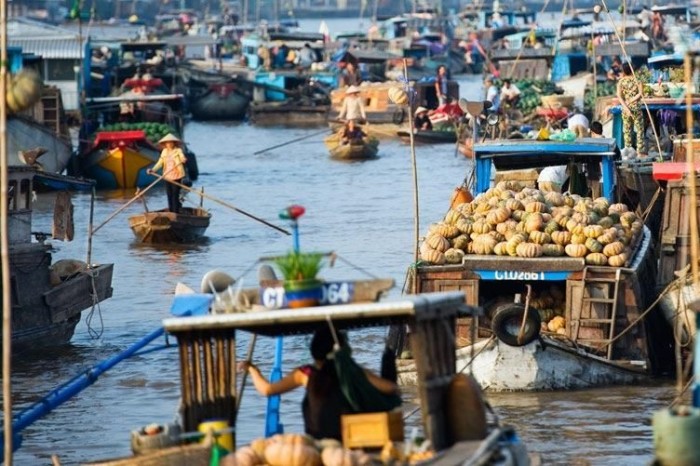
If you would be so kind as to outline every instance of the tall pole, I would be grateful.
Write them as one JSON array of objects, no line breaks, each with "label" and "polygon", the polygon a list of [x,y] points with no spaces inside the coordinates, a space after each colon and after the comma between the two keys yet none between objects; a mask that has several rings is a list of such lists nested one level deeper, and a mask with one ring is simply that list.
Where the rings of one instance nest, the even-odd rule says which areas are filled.
[{"label": "tall pole", "polygon": [[0,252],[1,258],[3,326],[2,332],[3,368],[3,406],[4,450],[4,465],[12,466],[13,462],[12,399],[11,370],[12,338],[12,317],[11,298],[8,229],[8,182],[6,93],[7,89],[7,5],[6,0],[0,0]]}]

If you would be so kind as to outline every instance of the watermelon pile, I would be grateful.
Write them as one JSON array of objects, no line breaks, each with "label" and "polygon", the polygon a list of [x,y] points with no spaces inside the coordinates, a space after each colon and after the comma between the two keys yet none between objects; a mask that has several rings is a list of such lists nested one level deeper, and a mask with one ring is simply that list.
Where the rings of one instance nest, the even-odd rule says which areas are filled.
[{"label": "watermelon pile", "polygon": [[104,126],[99,131],[124,131],[143,130],[145,133],[147,138],[151,143],[156,144],[161,139],[169,133],[177,135],[177,131],[171,126],[167,124],[150,122],[141,122],[137,123],[116,123]]}]

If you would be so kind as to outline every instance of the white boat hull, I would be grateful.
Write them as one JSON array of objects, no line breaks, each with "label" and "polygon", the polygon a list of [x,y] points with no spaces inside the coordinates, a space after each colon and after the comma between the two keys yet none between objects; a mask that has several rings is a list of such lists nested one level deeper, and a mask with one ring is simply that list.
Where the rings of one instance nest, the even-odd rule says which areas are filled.
[{"label": "white boat hull", "polygon": [[[640,366],[639,372],[607,362],[603,359],[579,349],[570,348],[554,339],[544,337],[520,348],[510,346],[496,339],[483,340],[474,345],[462,348],[457,352],[457,371],[470,372],[468,366],[474,353],[471,372],[484,390],[496,392],[513,391],[532,391],[581,389],[599,386],[631,384],[644,378],[644,366]],[[399,361],[399,382],[407,386],[417,383],[415,369],[411,362]]]}]

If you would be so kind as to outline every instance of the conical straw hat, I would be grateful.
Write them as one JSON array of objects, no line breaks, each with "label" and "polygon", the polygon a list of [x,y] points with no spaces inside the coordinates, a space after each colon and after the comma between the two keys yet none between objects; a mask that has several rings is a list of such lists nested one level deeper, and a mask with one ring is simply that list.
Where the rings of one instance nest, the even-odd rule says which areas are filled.
[{"label": "conical straw hat", "polygon": [[181,142],[179,138],[178,138],[174,135],[175,134],[169,133],[157,142],[159,143],[157,144],[163,144],[166,142],[174,142],[179,143]]}]

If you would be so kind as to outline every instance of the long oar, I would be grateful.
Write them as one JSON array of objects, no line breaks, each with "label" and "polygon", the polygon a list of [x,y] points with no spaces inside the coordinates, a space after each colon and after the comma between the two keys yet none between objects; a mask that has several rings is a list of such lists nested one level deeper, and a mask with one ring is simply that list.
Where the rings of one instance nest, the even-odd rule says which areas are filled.
[{"label": "long oar", "polygon": [[143,190],[137,192],[133,198],[119,208],[113,213],[104,221],[102,223],[92,230],[91,234],[95,235],[94,234],[111,220],[122,211],[134,202],[140,198],[149,190],[162,180],[169,171],[161,175],[154,181]]},{"label": "long oar", "polygon": [[[248,371],[244,371],[241,377],[241,384],[239,389],[237,393],[236,404],[236,408],[234,414],[234,422],[237,418],[238,414],[240,410],[241,401],[245,386],[248,373]],[[256,344],[257,334],[253,333],[250,340],[247,353],[246,362],[251,363],[254,350]]]},{"label": "long oar", "polygon": [[287,235],[292,235],[289,231],[273,224],[250,213],[238,208],[227,202],[189,187],[178,182],[177,181],[165,179],[167,182],[193,193],[229,208],[248,217]]},{"label": "long oar", "polygon": [[254,152],[254,155],[258,155],[265,152],[291,144],[297,142],[328,132],[328,129],[324,129],[324,130],[316,132],[297,138],[287,141],[283,143],[279,144]]}]

